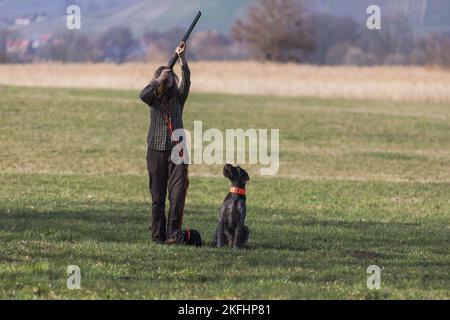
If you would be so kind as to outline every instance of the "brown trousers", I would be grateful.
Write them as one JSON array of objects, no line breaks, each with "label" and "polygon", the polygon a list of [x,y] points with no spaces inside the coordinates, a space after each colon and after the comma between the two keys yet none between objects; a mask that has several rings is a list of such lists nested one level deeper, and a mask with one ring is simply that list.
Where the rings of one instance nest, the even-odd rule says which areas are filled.
[{"label": "brown trousers", "polygon": [[[149,178],[149,188],[152,200],[151,223],[150,227],[152,240],[156,242],[163,242],[178,229],[181,229],[183,217],[186,194],[189,183],[188,178],[188,168],[187,164],[174,164],[171,159],[171,151],[159,151],[149,148],[147,149],[147,167]],[[168,217],[166,225],[165,206],[167,191],[170,205]]]}]

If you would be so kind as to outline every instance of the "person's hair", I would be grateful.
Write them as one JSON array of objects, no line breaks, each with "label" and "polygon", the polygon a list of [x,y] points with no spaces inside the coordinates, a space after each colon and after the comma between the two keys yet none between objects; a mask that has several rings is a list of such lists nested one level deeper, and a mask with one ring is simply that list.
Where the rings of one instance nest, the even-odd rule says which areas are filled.
[{"label": "person's hair", "polygon": [[[164,91],[164,94],[173,95],[176,90],[178,90],[179,80],[179,79],[175,72],[173,70],[172,73],[174,80],[171,88],[167,88],[167,90],[158,90],[159,92]],[[160,76],[161,72],[168,66],[159,66],[154,73],[154,78],[152,79],[156,79]],[[164,89],[164,83],[161,83],[161,87],[158,89]]]}]

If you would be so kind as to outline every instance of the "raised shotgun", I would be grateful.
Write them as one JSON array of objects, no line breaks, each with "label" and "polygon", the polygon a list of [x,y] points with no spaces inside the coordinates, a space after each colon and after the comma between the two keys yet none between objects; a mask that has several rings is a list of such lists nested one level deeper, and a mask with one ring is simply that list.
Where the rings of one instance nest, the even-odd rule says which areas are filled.
[{"label": "raised shotgun", "polygon": [[[186,42],[199,19],[201,15],[201,11],[199,11],[196,16],[194,20],[188,30],[184,36],[182,40],[182,42]],[[168,68],[171,69],[172,69],[179,58],[177,53],[174,53],[174,54],[170,60],[169,59]]]}]

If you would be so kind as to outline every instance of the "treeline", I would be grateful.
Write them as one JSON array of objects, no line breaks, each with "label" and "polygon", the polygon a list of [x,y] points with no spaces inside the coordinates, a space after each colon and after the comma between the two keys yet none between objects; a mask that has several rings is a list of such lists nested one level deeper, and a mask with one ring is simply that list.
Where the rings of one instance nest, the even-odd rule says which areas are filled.
[{"label": "treeline", "polygon": [[450,67],[450,32],[432,33],[424,35],[416,35],[408,19],[401,16],[383,16],[381,30],[368,30],[366,25],[345,17],[338,17],[326,14],[305,14],[300,2],[295,0],[261,0],[249,8],[246,18],[236,22],[232,30],[233,39],[246,47],[249,51],[250,57],[258,59],[286,62],[301,62],[324,65],[439,65]]},{"label": "treeline", "polygon": [[[0,63],[25,63],[50,61],[67,62],[105,62],[122,63],[134,61],[165,60],[169,58],[177,44],[177,40],[185,33],[182,29],[176,28],[163,32],[146,32],[140,37],[135,37],[129,27],[115,27],[98,34],[89,34],[71,31],[48,35],[44,35],[31,39],[22,36],[14,32],[10,32],[5,29],[0,31]],[[247,58],[246,51],[240,47],[228,37],[216,31],[202,31],[195,34],[189,41],[189,51],[190,59],[197,60],[234,60]]]},{"label": "treeline", "polygon": [[[324,14],[306,14],[298,0],[259,0],[254,6],[250,7],[244,19],[235,21],[229,36],[215,31],[196,31],[188,43],[190,60],[231,60],[252,59],[281,62],[297,62],[322,65],[437,65],[450,67],[450,32],[431,33],[418,35],[414,33],[411,23],[404,17],[382,17],[382,30],[368,30],[364,23],[358,23],[350,18],[340,17]],[[47,34],[34,39],[23,38],[20,34],[0,29],[0,62],[15,63],[49,61],[72,62],[108,62],[121,63],[133,61],[165,60],[169,58],[184,30],[177,28],[162,32],[146,32],[137,38],[128,27],[116,27],[98,34],[89,34],[70,31],[57,34]]]}]

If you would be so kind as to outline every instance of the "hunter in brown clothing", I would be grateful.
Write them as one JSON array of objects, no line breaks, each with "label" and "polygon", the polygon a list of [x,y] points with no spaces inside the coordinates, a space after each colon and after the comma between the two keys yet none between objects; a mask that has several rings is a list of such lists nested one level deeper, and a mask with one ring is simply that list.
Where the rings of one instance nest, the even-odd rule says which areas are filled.
[{"label": "hunter in brown clothing", "polygon": [[[158,68],[155,72],[153,80],[140,93],[140,97],[150,108],[150,124],[147,139],[147,167],[149,178],[149,187],[152,199],[152,207],[151,236],[153,241],[162,243],[177,230],[181,229],[183,216],[186,193],[188,185],[188,171],[187,164],[174,164],[171,158],[171,153],[177,142],[171,139],[172,131],[183,128],[182,115],[183,109],[189,93],[190,83],[190,71],[185,56],[185,43],[181,42],[176,51],[181,61],[182,79],[178,87],[178,77],[173,71],[163,66]],[[167,223],[165,213],[165,201],[168,190],[170,206]]]}]

